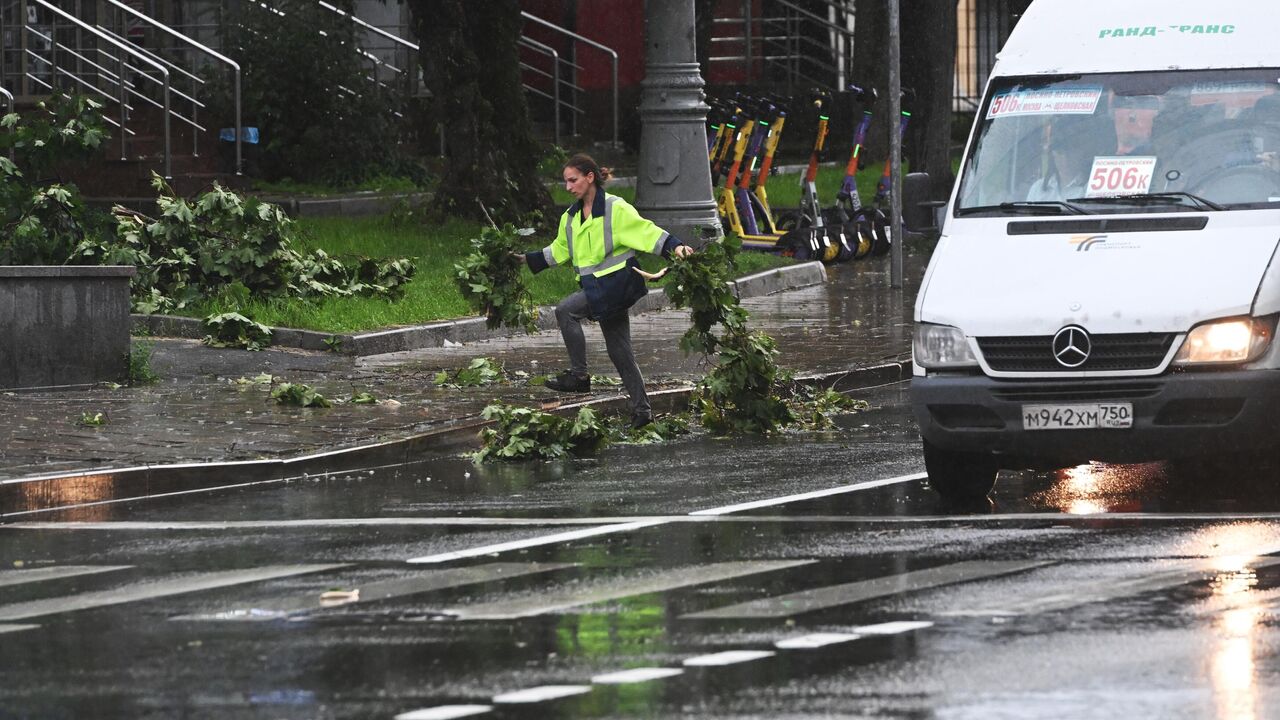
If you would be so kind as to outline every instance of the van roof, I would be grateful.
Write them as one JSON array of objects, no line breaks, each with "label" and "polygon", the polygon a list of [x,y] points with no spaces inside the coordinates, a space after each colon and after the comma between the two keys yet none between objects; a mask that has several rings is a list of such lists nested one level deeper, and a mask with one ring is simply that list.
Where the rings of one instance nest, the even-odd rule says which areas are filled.
[{"label": "van roof", "polygon": [[1280,24],[1274,3],[1258,0],[1216,0],[1208,3],[1183,0],[1034,0],[998,55],[993,76],[1242,67],[1280,67]]}]

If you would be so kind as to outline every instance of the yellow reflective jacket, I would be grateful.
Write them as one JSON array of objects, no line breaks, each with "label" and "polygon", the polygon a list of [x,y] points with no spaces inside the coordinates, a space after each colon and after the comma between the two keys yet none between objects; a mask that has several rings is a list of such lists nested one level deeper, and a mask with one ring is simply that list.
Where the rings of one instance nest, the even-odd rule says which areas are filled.
[{"label": "yellow reflective jacket", "polygon": [[647,293],[643,278],[637,273],[627,270],[624,275],[619,272],[637,266],[635,251],[641,251],[668,257],[681,241],[638,214],[634,207],[621,198],[597,190],[593,204],[591,218],[583,219],[580,201],[568,208],[560,219],[557,237],[551,244],[526,256],[531,270],[536,273],[553,266],[568,264],[574,267],[591,307],[593,317],[599,319],[628,308]]}]

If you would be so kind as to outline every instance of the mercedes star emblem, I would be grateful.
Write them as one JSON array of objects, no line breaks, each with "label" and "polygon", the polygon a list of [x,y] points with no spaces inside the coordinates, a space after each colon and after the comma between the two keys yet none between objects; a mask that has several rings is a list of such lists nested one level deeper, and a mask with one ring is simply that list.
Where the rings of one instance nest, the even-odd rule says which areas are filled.
[{"label": "mercedes star emblem", "polygon": [[1054,358],[1061,365],[1066,368],[1078,368],[1088,360],[1091,350],[1091,341],[1087,333],[1082,327],[1072,325],[1061,328],[1053,338],[1052,347]]}]

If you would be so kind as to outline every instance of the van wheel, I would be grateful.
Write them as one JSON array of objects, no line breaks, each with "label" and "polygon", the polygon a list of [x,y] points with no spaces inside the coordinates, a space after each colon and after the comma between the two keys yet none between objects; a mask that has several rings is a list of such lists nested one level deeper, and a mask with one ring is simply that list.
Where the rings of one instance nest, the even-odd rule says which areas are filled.
[{"label": "van wheel", "polygon": [[965,501],[985,498],[994,488],[999,465],[991,454],[944,450],[924,440],[923,449],[929,485],[947,501]]}]

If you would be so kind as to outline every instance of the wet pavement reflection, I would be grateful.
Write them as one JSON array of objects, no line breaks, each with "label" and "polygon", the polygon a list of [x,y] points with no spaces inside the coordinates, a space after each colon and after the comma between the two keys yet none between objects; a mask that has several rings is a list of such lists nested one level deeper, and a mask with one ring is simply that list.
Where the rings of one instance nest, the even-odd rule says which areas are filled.
[{"label": "wet pavement reflection", "polygon": [[[1280,518],[1264,482],[1229,482],[1255,471],[1246,464],[1197,484],[1161,465],[1087,465],[1048,472],[1005,472],[983,512],[962,512],[939,502],[927,486],[903,385],[863,392],[870,409],[842,417],[832,431],[725,440],[697,434],[661,447],[616,447],[587,460],[478,467],[461,458],[368,469],[161,500],[95,507],[0,527],[0,717],[386,718],[441,717],[469,705],[497,718],[907,717],[912,718],[1268,718],[1280,713],[1272,650],[1280,640],[1270,620],[1280,603]],[[61,566],[84,568],[55,577],[21,574]],[[747,510],[695,514],[761,502]]]}]

